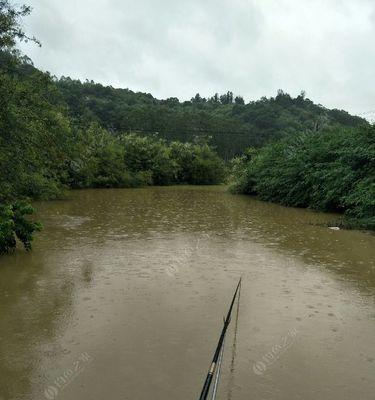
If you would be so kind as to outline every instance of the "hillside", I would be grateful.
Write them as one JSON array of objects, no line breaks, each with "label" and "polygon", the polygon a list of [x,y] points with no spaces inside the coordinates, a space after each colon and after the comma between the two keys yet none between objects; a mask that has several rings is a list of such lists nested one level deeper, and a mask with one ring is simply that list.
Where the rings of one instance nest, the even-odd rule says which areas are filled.
[{"label": "hillside", "polygon": [[[192,141],[197,136],[210,138],[210,142],[224,159],[230,159],[239,154],[249,147],[260,147],[265,144],[292,134],[307,131],[314,131],[335,126],[354,127],[369,124],[366,120],[357,116],[353,116],[344,110],[332,109],[316,104],[305,96],[304,92],[294,98],[281,90],[273,97],[264,97],[246,104],[241,96],[235,96],[230,91],[222,95],[216,94],[206,99],[197,94],[189,101],[181,101],[176,97],[160,100],[147,93],[135,92],[128,89],[118,89],[90,81],[82,82],[67,77],[57,78],[36,69],[26,57],[22,62],[11,68],[20,77],[32,76],[43,76],[52,82],[56,89],[52,101],[64,107],[67,115],[75,125],[84,128],[95,122],[115,135],[126,132],[136,132],[143,135],[157,134],[161,137],[169,140]],[[8,63],[6,52],[0,55],[4,66]]]},{"label": "hillside", "polygon": [[220,96],[216,94],[210,98],[203,98],[198,94],[189,101],[180,101],[176,98],[158,100],[150,94],[134,92],[128,89],[117,89],[89,81],[83,82],[63,77],[55,82],[69,108],[70,115],[81,125],[86,125],[92,121],[97,121],[105,128],[114,133],[134,131],[144,134],[156,133],[168,139],[190,140],[197,135],[204,135],[212,137],[212,143],[224,158],[229,159],[242,152],[249,146],[258,147],[270,141],[284,137],[289,134],[309,130],[318,130],[323,127],[331,127],[337,125],[348,127],[355,127],[368,124],[364,119],[351,115],[345,111],[336,109],[329,109],[314,103],[302,93],[294,98],[280,89],[275,97],[263,98],[245,104],[243,98],[230,92]]}]

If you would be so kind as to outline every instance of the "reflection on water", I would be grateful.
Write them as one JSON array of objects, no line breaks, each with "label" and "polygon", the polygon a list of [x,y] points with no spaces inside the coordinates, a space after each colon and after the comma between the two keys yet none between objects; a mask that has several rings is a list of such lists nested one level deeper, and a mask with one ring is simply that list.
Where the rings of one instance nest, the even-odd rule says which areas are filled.
[{"label": "reflection on water", "polygon": [[[45,228],[36,238],[33,253],[20,251],[0,259],[0,399],[42,399],[51,393],[58,399],[188,399],[197,398],[222,325],[222,319],[239,276],[243,277],[239,321],[233,320],[226,342],[219,399],[362,399],[373,399],[375,364],[375,236],[364,232],[331,230],[321,225],[337,216],[271,205],[245,196],[232,196],[222,187],[168,187],[139,189],[75,191],[64,201],[42,202],[35,204]],[[294,328],[298,333],[294,343],[261,375],[254,374],[253,364],[277,344]],[[87,354],[92,362],[60,388],[58,379],[78,360],[81,354]]]}]

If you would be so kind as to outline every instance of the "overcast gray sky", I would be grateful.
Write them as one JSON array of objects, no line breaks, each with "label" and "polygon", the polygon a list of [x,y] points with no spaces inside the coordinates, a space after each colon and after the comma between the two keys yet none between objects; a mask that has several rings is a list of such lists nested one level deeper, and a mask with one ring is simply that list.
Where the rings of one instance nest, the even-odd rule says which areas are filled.
[{"label": "overcast gray sky", "polygon": [[42,49],[27,43],[22,45],[22,50],[32,58],[36,66],[58,76],[64,75],[83,80],[87,78],[105,84],[151,93],[158,98],[175,97],[188,99],[198,92],[204,97],[230,90],[248,100],[274,95],[279,87],[293,95],[305,89],[309,98],[328,107],[342,108],[357,113],[375,109],[375,0],[129,0],[24,0],[34,8],[32,14],[25,22],[26,31],[42,40]]}]

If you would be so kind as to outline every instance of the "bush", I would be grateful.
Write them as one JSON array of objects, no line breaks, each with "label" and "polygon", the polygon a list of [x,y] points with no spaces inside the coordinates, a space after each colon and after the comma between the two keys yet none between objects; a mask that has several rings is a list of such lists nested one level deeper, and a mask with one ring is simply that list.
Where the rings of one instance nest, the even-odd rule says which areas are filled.
[{"label": "bush", "polygon": [[14,233],[15,225],[13,218],[13,212],[11,206],[6,206],[0,205],[0,254],[8,253],[13,250],[16,246],[16,241]]},{"label": "bush", "polygon": [[63,185],[59,182],[52,178],[48,178],[44,176],[40,173],[35,173],[21,177],[22,184],[18,194],[22,197],[26,197],[36,199],[43,199],[41,200],[54,199],[60,197],[63,189]]},{"label": "bush", "polygon": [[209,145],[205,143],[200,144],[174,142],[170,144],[171,156],[175,161],[177,166],[176,173],[176,181],[180,183],[195,184],[212,184],[223,183],[225,176],[225,168],[223,160],[219,157]]},{"label": "bush", "polygon": [[166,185],[175,182],[176,174],[175,174],[177,165],[170,153],[170,149],[165,140],[161,139],[156,136],[152,136],[144,137],[133,134],[128,134],[121,136],[120,141],[124,151],[124,163],[126,168],[133,172],[144,172],[148,171],[152,177],[152,183],[158,185]]},{"label": "bush", "polygon": [[325,131],[306,133],[288,138],[266,146],[255,153],[249,158],[243,157],[235,161],[233,171],[236,181],[231,190],[239,193],[256,194],[262,199],[283,204],[289,206],[308,207],[320,210],[326,210],[344,212],[348,221],[361,221],[363,227],[373,226],[375,214],[375,127],[365,127],[354,129],[333,129]]},{"label": "bush", "polygon": [[36,222],[29,221],[26,216],[33,214],[34,210],[29,204],[20,201],[10,205],[0,205],[0,254],[8,253],[12,251],[16,248],[16,237],[23,243],[24,247],[28,252],[31,248],[31,243],[33,239],[33,232],[41,230],[41,224]]}]

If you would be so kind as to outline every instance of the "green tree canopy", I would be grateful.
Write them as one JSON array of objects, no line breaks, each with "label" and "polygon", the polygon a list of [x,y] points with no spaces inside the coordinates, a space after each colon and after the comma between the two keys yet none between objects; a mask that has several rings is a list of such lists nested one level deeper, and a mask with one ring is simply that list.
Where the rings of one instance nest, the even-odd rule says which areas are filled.
[{"label": "green tree canopy", "polygon": [[35,37],[31,37],[27,35],[23,30],[21,24],[22,18],[30,14],[31,10],[31,6],[23,5],[18,7],[14,5],[8,0],[0,0],[0,49],[7,48],[12,48],[16,45],[16,40],[24,41],[28,41],[30,40],[40,45],[40,43]]}]

